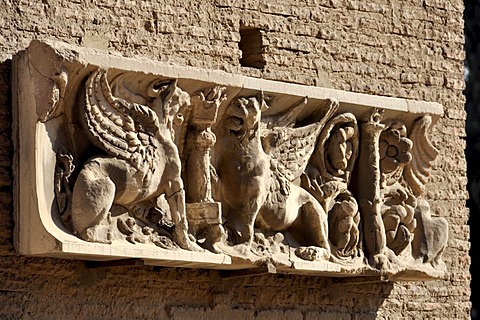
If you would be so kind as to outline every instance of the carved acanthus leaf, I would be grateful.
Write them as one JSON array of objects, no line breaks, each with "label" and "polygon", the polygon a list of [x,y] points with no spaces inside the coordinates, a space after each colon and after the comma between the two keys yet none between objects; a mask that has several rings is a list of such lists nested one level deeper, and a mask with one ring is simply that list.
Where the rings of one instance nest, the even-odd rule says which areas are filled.
[{"label": "carved acanthus leaf", "polygon": [[438,155],[439,151],[431,143],[428,136],[432,122],[431,116],[426,115],[416,120],[411,130],[409,137],[413,143],[413,147],[411,151],[412,159],[405,167],[403,172],[403,176],[415,196],[420,196],[423,192],[429,176],[432,163]]}]

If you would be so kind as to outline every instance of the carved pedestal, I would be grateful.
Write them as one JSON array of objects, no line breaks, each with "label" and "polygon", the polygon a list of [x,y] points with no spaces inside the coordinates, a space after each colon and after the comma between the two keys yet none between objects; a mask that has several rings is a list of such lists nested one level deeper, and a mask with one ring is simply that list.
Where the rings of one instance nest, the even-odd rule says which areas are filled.
[{"label": "carved pedestal", "polygon": [[14,59],[15,151],[15,196],[16,248],[20,254],[91,260],[141,259],[147,264],[167,266],[224,269],[253,269],[266,264],[277,272],[329,276],[378,276],[392,280],[422,280],[442,277],[445,271],[441,256],[447,242],[448,226],[445,219],[434,215],[422,194],[428,179],[430,167],[438,152],[428,139],[429,130],[442,114],[442,106],[434,103],[375,96],[285,83],[128,58],[60,43],[34,42]]},{"label": "carved pedestal", "polygon": [[191,203],[187,204],[187,208],[189,225],[192,230],[194,235],[198,238],[204,238],[205,240],[203,247],[216,253],[221,253],[221,250],[217,246],[218,243],[223,241],[226,239],[226,235],[222,225],[221,210],[220,203],[216,202],[200,202],[198,203]]}]

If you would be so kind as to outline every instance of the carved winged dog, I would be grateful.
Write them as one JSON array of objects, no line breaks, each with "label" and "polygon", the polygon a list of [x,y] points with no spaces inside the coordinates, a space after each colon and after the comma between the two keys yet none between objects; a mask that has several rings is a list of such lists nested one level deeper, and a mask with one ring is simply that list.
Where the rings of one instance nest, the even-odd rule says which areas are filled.
[{"label": "carved winged dog", "polygon": [[181,164],[178,152],[173,140],[172,122],[177,114],[190,104],[189,95],[177,87],[175,82],[163,83],[152,83],[146,91],[145,104],[132,102],[113,96],[104,70],[96,70],[86,82],[86,103],[81,117],[84,129],[94,145],[105,151],[107,155],[95,156],[86,162],[80,172],[74,186],[71,211],[72,222],[74,229],[83,240],[110,243],[108,227],[109,211],[114,203],[133,211],[141,209],[146,210],[156,206],[157,197],[164,194],[167,200],[175,226],[174,231],[174,240],[184,249],[196,249],[196,245],[188,238],[188,227],[186,217],[184,187],[181,178]]},{"label": "carved winged dog", "polygon": [[215,165],[219,180],[218,195],[226,210],[225,214],[237,244],[235,248],[244,253],[249,249],[253,241],[255,225],[265,231],[283,231],[288,229],[300,245],[314,246],[316,258],[328,258],[330,254],[328,236],[327,215],[317,200],[308,192],[294,183],[305,169],[314,150],[317,138],[326,121],[338,107],[338,103],[332,101],[323,118],[318,122],[307,126],[296,128],[280,127],[267,129],[262,126],[261,119],[262,103],[266,106],[262,98],[252,97],[239,97],[229,104],[218,126],[217,135],[219,139],[215,147]]}]

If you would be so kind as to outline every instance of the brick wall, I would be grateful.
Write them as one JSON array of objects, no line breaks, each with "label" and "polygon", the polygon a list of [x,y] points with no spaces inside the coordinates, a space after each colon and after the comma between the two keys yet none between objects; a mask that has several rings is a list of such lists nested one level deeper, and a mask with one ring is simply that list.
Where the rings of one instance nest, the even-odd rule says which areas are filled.
[{"label": "brick wall", "polygon": [[[68,0],[3,0],[0,6],[0,318],[64,319],[69,318],[190,318],[207,319],[244,318],[287,319],[454,318],[469,318],[469,237],[464,149],[463,44],[462,0],[391,1],[377,0],[370,3],[352,0],[210,0],[202,1],[176,0]],[[13,249],[12,170],[10,57],[28,45],[32,38],[58,40],[120,52],[126,56],[135,56],[226,71],[239,74],[311,85],[322,85],[350,91],[439,102],[445,107],[445,117],[438,123],[431,136],[433,143],[440,149],[426,197],[430,200],[434,214],[446,217],[450,224],[449,245],[444,256],[449,271],[444,281],[405,283],[360,283],[356,280],[298,276],[268,275],[243,278],[224,278],[216,271],[145,267],[123,267],[89,270],[82,261],[18,257]],[[258,28],[262,35],[264,70],[240,67],[240,27]]]}]

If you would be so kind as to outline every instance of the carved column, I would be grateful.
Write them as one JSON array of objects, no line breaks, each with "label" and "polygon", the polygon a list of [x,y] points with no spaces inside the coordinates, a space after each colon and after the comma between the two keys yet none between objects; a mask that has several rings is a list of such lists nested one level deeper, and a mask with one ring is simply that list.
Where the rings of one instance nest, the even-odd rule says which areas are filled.
[{"label": "carved column", "polygon": [[192,98],[193,111],[190,121],[190,131],[187,137],[187,177],[188,181],[187,188],[187,208],[190,230],[199,237],[201,232],[206,239],[205,244],[208,248],[218,252],[214,245],[223,239],[225,234],[222,226],[221,211],[221,207],[219,202],[214,202],[212,196],[210,166],[210,151],[216,141],[216,136],[211,130],[212,125],[216,122],[217,118],[218,109],[224,98],[223,93],[225,88],[216,86],[211,89],[205,95],[202,91]]},{"label": "carved column", "polygon": [[383,114],[383,110],[373,109],[370,114],[366,122],[361,124],[361,143],[359,161],[358,194],[361,213],[363,223],[365,247],[371,263],[378,267],[384,267],[385,260],[384,253],[386,246],[386,241],[385,230],[381,214],[381,207],[380,184],[381,175],[380,166],[379,141],[380,135],[385,126],[380,123]]},{"label": "carved column", "polygon": [[192,145],[189,155],[187,164],[188,172],[188,186],[187,201],[192,202],[212,202],[211,182],[210,171],[210,150],[216,142],[216,136],[211,130],[212,123],[205,123],[205,120],[194,117],[192,120],[192,125],[193,131],[189,134],[188,143]]}]

